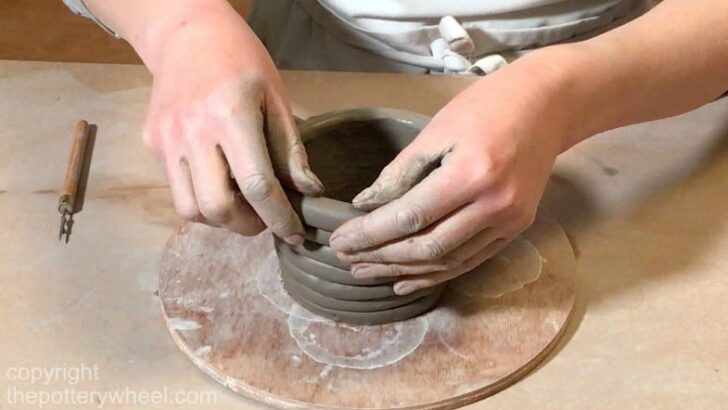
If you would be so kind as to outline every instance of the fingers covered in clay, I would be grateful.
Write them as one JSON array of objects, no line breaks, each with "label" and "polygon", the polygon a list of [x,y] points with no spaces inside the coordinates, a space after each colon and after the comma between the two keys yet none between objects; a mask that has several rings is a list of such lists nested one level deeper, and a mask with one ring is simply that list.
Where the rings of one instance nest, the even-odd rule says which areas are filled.
[{"label": "fingers covered in clay", "polygon": [[277,235],[291,243],[300,244],[303,240],[303,226],[285,196],[278,178],[297,190],[309,195],[321,193],[321,183],[309,170],[306,155],[299,138],[279,73],[260,41],[239,16],[233,13],[210,24],[195,25],[197,29],[167,38],[158,55],[152,56],[154,80],[151,99],[144,131],[144,142],[157,157],[164,160],[177,211],[184,218],[209,224],[247,235],[255,234],[268,227]]},{"label": "fingers covered in clay", "polygon": [[[341,259],[352,263],[355,274],[364,277],[387,275],[425,275],[421,280],[428,284],[462,273],[474,249],[480,251],[496,238],[514,238],[530,226],[534,219],[537,207],[559,150],[563,129],[546,127],[552,124],[553,104],[542,95],[523,90],[519,84],[529,78],[516,70],[508,69],[479,80],[446,105],[417,136],[413,142],[382,172],[376,182],[356,198],[355,205],[367,209],[377,208],[365,216],[351,220],[339,227],[330,237],[330,245]],[[493,237],[478,238],[477,245],[464,246],[486,228],[493,229]],[[498,104],[485,104],[484,101],[498,101]]]},{"label": "fingers covered in clay", "polygon": [[[230,173],[221,147],[208,144],[202,144],[190,150],[190,159],[189,164],[199,212],[206,221],[214,226],[223,227],[231,231],[246,235],[254,235],[265,229],[263,223],[245,200],[237,194],[237,189],[229,178],[222,177]],[[202,130],[192,130],[196,132],[205,132]]]},{"label": "fingers covered in clay", "polygon": [[453,175],[448,170],[437,170],[430,175],[400,198],[377,209],[364,216],[350,220],[337,229],[330,238],[330,246],[339,253],[352,253],[380,245],[386,242],[405,237],[423,230],[444,216],[452,212],[465,202],[465,197],[455,192],[448,198],[443,197],[442,193],[448,191],[448,186],[452,184]]},{"label": "fingers covered in clay", "polygon": [[422,153],[413,145],[406,148],[389,164],[384,168],[374,183],[360,193],[352,200],[352,204],[358,209],[370,211],[401,197],[424,178],[439,165],[444,152]]},{"label": "fingers covered in clay", "polygon": [[427,228],[412,235],[354,253],[339,252],[337,256],[342,260],[352,263],[380,262],[399,263],[422,262],[432,262],[446,259],[451,253],[482,230],[482,213],[474,206],[465,206],[456,210],[444,218],[431,225]]},{"label": "fingers covered in clay", "polygon": [[267,149],[266,142],[262,134],[262,113],[255,117],[243,116],[232,118],[226,125],[230,138],[222,143],[233,175],[243,196],[266,225],[276,235],[292,244],[299,244],[303,242],[304,228],[299,218],[295,213],[274,173]]},{"label": "fingers covered in clay", "polygon": [[359,278],[392,277],[416,275],[453,270],[457,270],[471,260],[471,258],[480,253],[498,239],[499,234],[497,230],[490,228],[486,228],[450,252],[437,259],[430,261],[426,260],[419,262],[391,263],[382,263],[360,262],[352,264],[352,273],[354,277]]},{"label": "fingers covered in clay", "polygon": [[507,245],[510,240],[503,238],[499,238],[483,249],[478,253],[465,261],[461,265],[454,269],[420,275],[411,276],[397,282],[394,286],[395,293],[399,295],[407,295],[425,288],[429,288],[438,284],[446,282],[470,271],[474,269],[495,255]]},{"label": "fingers covered in clay", "polygon": [[192,182],[190,169],[186,158],[173,155],[169,155],[165,161],[165,165],[167,178],[170,185],[170,189],[176,212],[186,220],[194,222],[202,222],[202,217],[197,206],[194,189]]},{"label": "fingers covered in clay", "polygon": [[278,93],[270,93],[267,97],[266,118],[268,147],[275,172],[283,184],[306,195],[313,196],[322,195],[324,188],[322,182],[311,170],[305,148],[302,142],[289,104],[282,91]]},{"label": "fingers covered in clay", "polygon": [[185,157],[173,149],[168,150],[170,157],[166,159],[165,164],[173,200],[177,213],[185,219],[194,222],[203,223],[216,227],[222,227],[244,235],[254,235],[262,231],[265,227],[258,217],[242,198],[236,195],[228,177],[220,178],[219,175],[228,175],[227,166],[219,149],[215,146],[203,145],[205,141],[199,141],[200,146],[194,147],[183,146],[183,151],[187,153]]}]

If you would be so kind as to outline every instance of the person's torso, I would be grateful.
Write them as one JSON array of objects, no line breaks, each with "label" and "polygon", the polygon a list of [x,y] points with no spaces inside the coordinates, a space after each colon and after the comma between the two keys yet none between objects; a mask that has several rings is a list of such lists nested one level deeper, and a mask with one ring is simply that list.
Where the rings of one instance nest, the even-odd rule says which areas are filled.
[{"label": "person's torso", "polygon": [[[468,1],[446,0],[371,0],[363,1],[341,0],[295,0],[306,8],[315,20],[327,30],[349,43],[388,57],[427,64],[426,59],[439,58],[437,54],[450,51],[443,45],[442,38],[452,46],[453,38],[465,33],[469,37],[465,52],[457,52],[472,60],[493,54],[531,49],[571,39],[621,21],[630,19],[644,11],[646,0],[474,0]],[[448,17],[448,21],[443,22],[443,17]]]}]

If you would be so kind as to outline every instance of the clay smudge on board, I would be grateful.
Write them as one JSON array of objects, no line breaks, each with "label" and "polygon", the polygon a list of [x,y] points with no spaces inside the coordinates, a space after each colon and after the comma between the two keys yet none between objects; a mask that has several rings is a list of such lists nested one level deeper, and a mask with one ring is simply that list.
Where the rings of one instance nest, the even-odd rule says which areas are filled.
[{"label": "clay smudge on board", "polygon": [[422,343],[429,327],[428,321],[421,317],[391,324],[376,326],[360,326],[342,325],[329,320],[321,321],[318,317],[295,304],[288,319],[288,326],[290,334],[302,351],[315,361],[325,365],[364,370],[380,368],[394,364],[416,350]]},{"label": "clay smudge on board", "polygon": [[543,269],[543,260],[539,252],[531,242],[522,238],[518,238],[495,256],[470,272],[450,281],[449,288],[468,297],[494,299],[499,298],[508,293],[516,291],[539,279]]},{"label": "clay smudge on board", "polygon": [[201,328],[201,325],[197,322],[193,320],[186,319],[177,317],[169,318],[170,327],[175,330],[196,330]]},{"label": "clay smudge on board", "polygon": [[[316,362],[337,367],[360,369],[374,369],[394,364],[418,348],[431,326],[439,335],[448,334],[447,324],[454,318],[445,318],[450,313],[439,309],[419,318],[382,326],[356,326],[339,323],[320,317],[307,311],[290,298],[282,286],[276,254],[271,254],[260,269],[256,282],[258,292],[276,308],[288,316],[288,326],[290,334],[304,353]],[[450,284],[451,289],[468,297],[483,299],[497,299],[508,293],[516,291],[537,280],[542,273],[543,259],[533,244],[525,239],[519,238],[506,248],[501,253],[472,272],[457,279]],[[440,336],[441,343],[453,354],[464,360],[470,360],[470,355],[459,351]]]},{"label": "clay smudge on board", "polygon": [[[449,289],[480,303],[485,303],[489,305],[505,295],[522,289],[529,284],[538,280],[542,274],[545,261],[536,247],[529,241],[523,238],[518,238],[510,244],[498,254],[472,271],[455,279],[449,283]],[[460,330],[454,326],[456,322],[462,325],[463,319],[456,309],[445,307],[441,307],[425,315],[431,327],[436,334],[441,344],[452,354],[462,360],[470,361],[478,357],[478,353],[470,350],[468,343],[458,336]],[[487,361],[480,364],[485,369],[494,364]],[[487,324],[484,329],[482,325],[478,330],[487,333],[487,327],[492,324]],[[507,346],[509,342],[504,340],[501,345]]]},{"label": "clay smudge on board", "polygon": [[387,366],[395,363],[413,352],[422,342],[429,326],[425,319],[417,319],[380,326],[358,326],[335,322],[309,312],[298,304],[286,293],[281,282],[277,256],[273,252],[262,265],[256,279],[257,291],[276,308],[288,316],[288,325],[289,333],[303,352],[313,360],[328,366],[332,366],[359,369],[372,369]]},{"label": "clay smudge on board", "polygon": [[201,346],[196,349],[195,348],[194,355],[198,357],[203,357],[207,355],[211,352],[211,346],[209,345],[204,345],[206,346]]},{"label": "clay smudge on board", "polygon": [[619,174],[619,170],[616,168],[610,166],[605,163],[601,160],[597,158],[592,157],[588,159],[600,168],[601,172],[606,175],[612,177],[618,174]]}]

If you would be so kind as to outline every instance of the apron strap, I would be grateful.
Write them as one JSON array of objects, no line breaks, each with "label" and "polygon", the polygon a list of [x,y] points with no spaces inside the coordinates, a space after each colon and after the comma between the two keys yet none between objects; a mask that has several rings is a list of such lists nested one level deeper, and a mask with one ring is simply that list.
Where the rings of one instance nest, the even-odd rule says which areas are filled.
[{"label": "apron strap", "polygon": [[487,55],[472,62],[472,54],[474,50],[474,43],[467,31],[453,16],[445,16],[440,20],[438,28],[439,28],[440,37],[434,40],[430,45],[430,49],[433,57],[442,61],[445,73],[485,75],[490,74],[508,64],[505,58],[501,55],[496,53]]}]

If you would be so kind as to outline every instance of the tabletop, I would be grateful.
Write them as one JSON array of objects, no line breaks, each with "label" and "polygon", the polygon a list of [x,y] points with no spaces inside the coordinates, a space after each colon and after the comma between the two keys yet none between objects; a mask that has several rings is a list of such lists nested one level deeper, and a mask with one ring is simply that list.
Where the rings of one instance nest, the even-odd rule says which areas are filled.
[{"label": "tabletop", "polygon": [[[184,408],[220,409],[256,407],[208,379],[174,346],[162,319],[157,284],[161,252],[178,223],[161,167],[145,149],[140,138],[152,78],[142,66],[0,61],[0,259],[0,341],[0,401],[25,408],[44,397],[51,402],[45,408],[128,407],[138,403],[149,409]],[[566,229],[577,256],[578,282],[577,311],[564,338],[546,361],[521,382],[469,408],[665,408],[680,407],[719,408],[728,402],[728,159],[728,103],[726,99],[678,117],[614,130],[591,138],[559,157],[542,204]],[[316,72],[283,72],[295,113],[302,117],[352,106],[390,106],[432,115],[473,79],[460,77]],[[63,178],[73,123],[82,117],[98,127],[83,211],[78,214],[69,244],[58,243],[57,193]]]}]

